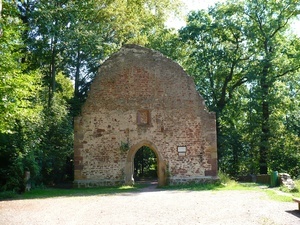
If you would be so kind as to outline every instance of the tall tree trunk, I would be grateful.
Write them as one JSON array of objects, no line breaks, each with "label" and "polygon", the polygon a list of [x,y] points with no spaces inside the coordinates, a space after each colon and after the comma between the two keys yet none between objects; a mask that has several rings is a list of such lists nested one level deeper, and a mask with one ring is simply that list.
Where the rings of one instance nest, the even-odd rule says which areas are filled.
[{"label": "tall tree trunk", "polygon": [[81,58],[80,52],[80,48],[78,44],[77,54],[76,65],[75,80],[75,86],[74,95],[77,100],[79,97],[79,88],[80,76],[79,78],[80,74],[80,56]]},{"label": "tall tree trunk", "polygon": [[260,156],[260,161],[259,159],[260,167],[260,174],[267,174],[268,170],[268,166],[267,162],[269,149],[269,142],[270,134],[269,119],[270,115],[269,106],[268,93],[269,95],[269,88],[270,86],[267,80],[267,78],[269,71],[270,66],[271,66],[269,61],[267,61],[264,66],[263,68],[261,80],[261,91],[262,101],[261,105],[262,109],[261,120],[261,133],[259,150]]},{"label": "tall tree trunk", "polygon": [[49,93],[48,106],[50,106],[56,90],[56,56],[56,37],[53,37],[51,41],[51,55],[50,72],[50,78]]},{"label": "tall tree trunk", "polygon": [[232,145],[233,163],[233,174],[235,177],[238,176],[239,172],[239,154],[240,150],[239,145],[239,140],[236,138],[233,143],[235,144]]},{"label": "tall tree trunk", "polygon": [[[55,60],[56,52],[56,42],[55,40],[54,45],[52,50],[51,65],[51,76],[52,80],[51,81],[51,85],[52,93],[55,93],[56,89],[56,58]],[[53,98],[53,95],[52,96]]]}]

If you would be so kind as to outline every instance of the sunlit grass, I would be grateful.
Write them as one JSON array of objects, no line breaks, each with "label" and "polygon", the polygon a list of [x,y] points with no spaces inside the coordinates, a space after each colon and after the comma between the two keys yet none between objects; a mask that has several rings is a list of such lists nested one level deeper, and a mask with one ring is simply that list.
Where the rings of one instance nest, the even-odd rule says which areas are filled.
[{"label": "sunlit grass", "polygon": [[183,185],[168,186],[163,189],[174,190],[180,190],[195,191],[212,190],[216,191],[237,190],[249,190],[247,191],[259,189],[259,185],[255,183],[241,183],[236,181],[226,174],[219,170],[218,175],[219,180],[214,183],[204,183],[196,184],[194,183]]},{"label": "sunlit grass", "polygon": [[277,201],[284,202],[291,202],[292,200],[292,196],[290,195],[279,194],[279,193],[273,190],[265,189],[267,190],[264,190],[270,199]]},{"label": "sunlit grass", "polygon": [[[167,190],[190,191],[262,191],[266,193],[270,199],[278,201],[287,202],[292,201],[292,198],[295,197],[300,198],[300,191],[299,193],[300,182],[299,180],[295,181],[296,185],[299,188],[292,192],[283,193],[279,187],[270,189],[266,186],[261,186],[255,183],[243,183],[230,179],[226,177],[222,177],[219,181],[215,183],[189,184],[184,185],[168,186],[161,188],[161,190]],[[84,188],[62,189],[50,188],[46,188],[34,189],[28,192],[21,194],[17,194],[13,192],[0,192],[0,200],[11,199],[29,199],[42,198],[65,197],[87,196],[100,195],[111,195],[121,193],[125,193],[136,192],[140,190],[147,185],[144,184],[139,184],[132,186],[106,187]]]},{"label": "sunlit grass", "polygon": [[182,185],[170,186],[163,188],[168,190],[191,191],[206,191],[204,190],[211,191],[258,191],[265,192],[270,199],[272,200],[284,202],[291,202],[293,197],[300,197],[299,186],[300,188],[300,182],[299,180],[295,182],[297,187],[293,192],[290,192],[286,193],[281,191],[282,188],[268,188],[268,186],[255,183],[244,183],[238,182],[229,178],[229,177],[223,174],[221,174],[219,182],[214,184],[192,184]]},{"label": "sunlit grass", "polygon": [[41,198],[64,197],[84,196],[101,195],[110,195],[120,193],[133,192],[137,191],[143,187],[142,185],[137,185],[133,186],[128,186],[110,187],[106,187],[84,188],[76,188],[68,189],[46,188],[42,188],[32,189],[31,191],[20,194],[17,194],[12,192],[0,193],[0,200],[11,199],[30,199]]},{"label": "sunlit grass", "polygon": [[293,196],[294,197],[300,198],[300,180],[294,180],[295,186],[295,188],[291,190],[290,190],[287,188],[282,186],[278,189],[281,191],[289,194]]},{"label": "sunlit grass", "polygon": [[224,173],[221,171],[219,171],[218,176],[220,180],[221,185],[222,185],[219,190],[253,190],[258,188],[259,186],[258,184],[254,183],[238,182],[233,179],[228,175]]},{"label": "sunlit grass", "polygon": [[218,190],[249,190],[247,191],[256,190],[260,190],[260,185],[255,183],[242,183],[234,181],[231,181],[225,184],[222,184],[222,188],[221,186]]},{"label": "sunlit grass", "polygon": [[162,187],[161,189],[166,190],[170,190],[187,191],[200,191],[211,190],[215,190],[221,185],[219,184],[197,184],[191,183],[193,184],[187,184],[173,185]]},{"label": "sunlit grass", "polygon": [[33,190],[29,192],[24,193],[21,197],[24,198],[33,198],[37,197],[41,198],[65,196],[85,196],[94,195],[109,194],[118,193],[130,190],[132,190],[135,188],[111,187],[101,187],[97,188],[92,188],[72,189],[57,189],[53,188],[43,189],[39,189]]},{"label": "sunlit grass", "polygon": [[287,187],[281,186],[277,188],[265,189],[266,194],[268,195],[270,199],[277,201],[286,202],[291,202],[293,197],[300,198],[300,180],[294,180],[295,184],[295,188],[293,190],[289,190]]},{"label": "sunlit grass", "polygon": [[229,181],[231,182],[224,183],[220,183],[210,184],[212,183],[204,184],[194,184],[178,185],[163,187],[163,189],[167,190],[171,190],[190,191],[203,191],[207,190],[220,191],[241,190],[249,190],[247,191],[255,190],[259,190],[259,188],[258,184],[252,183],[241,183],[234,181]]}]

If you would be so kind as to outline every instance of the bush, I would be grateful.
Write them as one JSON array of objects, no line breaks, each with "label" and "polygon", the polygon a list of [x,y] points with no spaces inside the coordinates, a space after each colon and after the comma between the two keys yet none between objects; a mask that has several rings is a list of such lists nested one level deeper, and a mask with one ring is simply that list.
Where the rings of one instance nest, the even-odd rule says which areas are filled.
[{"label": "bush", "polygon": [[0,192],[0,200],[13,199],[15,198],[17,194],[13,191],[3,191],[5,192]]},{"label": "bush", "polygon": [[222,171],[219,171],[218,174],[219,180],[220,178],[220,183],[225,184],[231,183],[232,182],[236,182],[232,180],[230,176]]}]

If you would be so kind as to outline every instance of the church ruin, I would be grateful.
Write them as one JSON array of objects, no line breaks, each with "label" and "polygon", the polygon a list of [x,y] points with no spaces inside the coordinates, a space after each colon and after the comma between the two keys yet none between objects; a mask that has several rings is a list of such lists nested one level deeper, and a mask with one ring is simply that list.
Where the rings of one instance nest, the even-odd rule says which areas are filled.
[{"label": "church ruin", "polygon": [[74,131],[74,160],[75,186],[81,187],[96,186],[108,186],[132,183],[134,168],[133,162],[136,152],[143,146],[147,146],[154,152],[157,158],[157,165],[158,185],[162,186],[168,184],[172,185],[193,182],[199,183],[214,181],[217,177],[217,152],[215,114],[208,112],[203,99],[197,92],[192,77],[188,76],[179,65],[160,53],[146,48],[134,45],[125,45],[120,51],[112,55],[100,68],[92,84],[86,101],[82,108],[81,113],[75,120]]}]

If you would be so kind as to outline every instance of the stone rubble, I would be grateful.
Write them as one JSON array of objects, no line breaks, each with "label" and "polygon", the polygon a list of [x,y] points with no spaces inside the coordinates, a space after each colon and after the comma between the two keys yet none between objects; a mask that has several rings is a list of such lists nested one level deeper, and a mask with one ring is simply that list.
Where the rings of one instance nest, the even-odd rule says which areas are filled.
[{"label": "stone rubble", "polygon": [[280,184],[284,185],[286,187],[290,190],[292,190],[296,188],[295,184],[290,175],[286,173],[279,173]]}]

